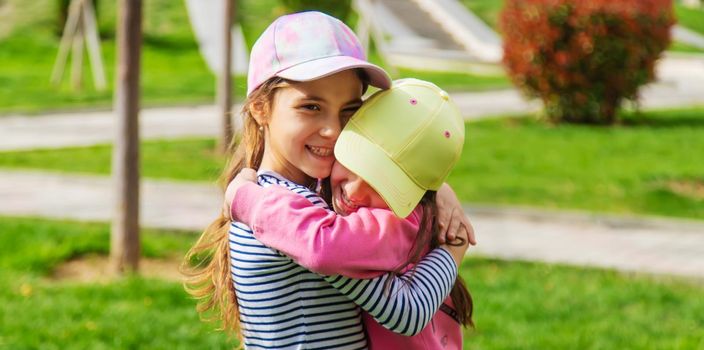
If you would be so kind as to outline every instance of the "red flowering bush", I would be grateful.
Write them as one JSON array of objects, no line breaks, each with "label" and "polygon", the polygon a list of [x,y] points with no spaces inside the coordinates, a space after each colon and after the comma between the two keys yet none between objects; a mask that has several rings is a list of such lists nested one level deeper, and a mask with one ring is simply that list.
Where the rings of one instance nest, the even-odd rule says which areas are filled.
[{"label": "red flowering bush", "polygon": [[640,86],[654,79],[654,63],[670,43],[670,27],[673,23],[672,0],[506,0],[500,19],[500,24],[504,37],[504,63],[514,83],[528,95],[542,99],[548,116],[553,120],[580,123],[614,123],[616,111],[624,98],[635,100]]}]

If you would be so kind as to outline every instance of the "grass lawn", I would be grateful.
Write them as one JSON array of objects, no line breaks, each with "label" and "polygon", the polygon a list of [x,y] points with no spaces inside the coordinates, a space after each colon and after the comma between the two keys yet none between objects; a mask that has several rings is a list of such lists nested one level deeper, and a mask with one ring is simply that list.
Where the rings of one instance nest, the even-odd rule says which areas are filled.
[{"label": "grass lawn", "polygon": [[704,35],[704,8],[694,9],[686,7],[681,4],[677,3],[675,6],[675,11],[678,23],[683,26]]},{"label": "grass lawn", "polygon": [[492,28],[497,31],[499,31],[499,27],[498,22],[500,13],[503,7],[504,0],[459,0],[478,17],[486,23]]},{"label": "grass lawn", "polygon": [[[116,47],[114,38],[116,2],[100,1],[98,8],[98,20],[102,39],[101,47],[108,83],[108,90],[100,92],[94,90],[87,58],[84,58],[84,90],[74,92],[69,86],[69,67],[67,67],[62,85],[58,87],[50,86],[49,79],[58,49],[59,41],[55,16],[57,1],[40,0],[27,3],[19,0],[8,0],[0,31],[0,101],[0,113],[18,112],[40,112],[49,109],[85,107],[111,107]],[[193,37],[183,1],[155,0],[144,3],[144,42],[142,50],[142,100],[144,105],[156,105],[212,102],[214,98],[215,78],[201,57]],[[238,77],[235,81],[235,90],[243,95],[245,80]]]},{"label": "grass lawn", "polygon": [[[84,58],[83,90],[75,91],[70,88],[69,67],[65,71],[63,83],[56,87],[50,85],[49,80],[58,49],[59,41],[55,16],[57,1],[43,0],[28,2],[17,0],[0,1],[0,115],[17,112],[36,113],[54,109],[77,108],[107,108],[111,106],[116,52],[114,37],[116,2],[100,1],[98,8],[98,19],[102,40],[101,47],[109,88],[101,92],[94,90],[87,58]],[[190,26],[184,1],[154,0],[144,3],[144,40],[142,52],[142,101],[144,106],[203,103],[213,103],[216,80],[201,57]],[[240,16],[246,41],[250,47],[259,35],[272,20],[286,11],[277,0],[244,0],[239,2],[241,7]],[[481,89],[510,86],[506,77],[476,77],[472,75],[402,71],[401,76],[415,76],[430,80],[448,89]],[[235,93],[241,98],[247,85],[244,77],[238,76],[234,81]]]},{"label": "grass lawn", "polygon": [[[103,224],[68,222],[0,217],[0,302],[3,306],[0,316],[0,348],[5,349],[200,349],[225,348],[226,340],[221,334],[213,332],[214,326],[200,322],[194,308],[194,304],[186,295],[179,283],[135,277],[109,283],[58,282],[49,277],[54,269],[64,261],[88,254],[107,254],[109,241],[109,225]],[[143,252],[145,256],[166,258],[183,255],[196,236],[179,232],[147,231],[142,234]]]},{"label": "grass lawn", "polygon": [[[181,139],[166,141],[145,141],[141,147],[141,171],[143,176],[151,178],[170,178],[180,180],[190,180],[211,181],[217,179],[224,165],[224,159],[215,152],[215,139]],[[16,168],[39,168],[65,172],[74,172],[110,175],[112,148],[109,144],[100,146],[67,148],[55,150],[43,150],[0,153],[0,166]]]},{"label": "grass lawn", "polygon": [[[51,272],[64,261],[89,254],[107,254],[109,238],[109,225],[100,223],[83,223],[27,218],[0,217],[0,300],[3,306],[0,316],[0,348],[15,349],[179,349],[226,348],[230,345],[222,334],[213,331],[214,325],[199,322],[193,304],[179,283],[166,280],[132,277],[110,282],[56,281]],[[627,275],[610,271],[518,262],[509,262],[473,257],[466,260],[461,271],[474,296],[476,331],[466,331],[465,348],[472,349],[661,348],[698,349],[704,346],[704,284],[664,277],[657,278]],[[145,231],[142,235],[144,255],[151,257],[181,256],[197,237],[194,233],[158,231]]]},{"label": "grass lawn", "polygon": [[447,91],[483,91],[512,88],[512,84],[506,75],[479,75],[459,73],[439,72],[428,72],[405,69],[398,69],[398,76],[393,78],[411,77],[432,82]]},{"label": "grass lawn", "polygon": [[704,150],[704,108],[675,111],[648,112],[639,117],[630,114],[628,124],[609,128],[577,125],[549,125],[529,118],[489,120],[468,124],[464,151],[461,159],[448,180],[463,200],[473,203],[512,204],[557,208],[569,208],[600,212],[678,216],[704,219],[704,153],[698,150]]},{"label": "grass lawn", "polygon": [[[112,104],[115,52],[115,2],[100,1],[98,8],[98,19],[102,41],[102,51],[108,82],[108,90],[100,92],[93,89],[87,57],[84,61],[84,90],[75,91],[70,88],[67,69],[62,85],[55,87],[50,85],[49,78],[58,49],[59,31],[55,13],[57,1],[41,0],[29,2],[18,0],[0,1],[0,115],[12,113],[39,113],[47,110],[85,108],[109,108]],[[215,92],[215,77],[208,69],[200,55],[192,33],[183,1],[153,0],[144,4],[144,39],[142,63],[142,102],[144,106],[203,103],[212,103]],[[401,69],[395,78],[412,76],[432,81],[447,90],[481,90],[510,87],[510,83],[504,75],[485,77],[459,73],[437,73],[405,70]],[[239,2],[241,7],[239,15],[247,43],[251,46],[257,37],[272,20],[286,11],[277,0],[244,0]],[[503,2],[490,0],[462,0],[466,5],[494,28]],[[685,8],[677,4],[676,9],[680,23],[690,28],[704,33],[704,11]],[[235,93],[242,98],[246,85],[244,78],[237,76],[234,80]],[[702,50],[675,42],[672,50],[688,52],[700,52]],[[372,52],[371,61],[381,63]]]},{"label": "grass lawn", "polygon": [[[474,203],[518,205],[628,214],[648,214],[704,219],[704,153],[694,150],[704,150],[704,108],[672,111],[648,112],[641,116],[629,115],[626,124],[609,128],[577,125],[549,125],[527,118],[508,118],[467,123],[465,148],[462,158],[448,180],[464,202]],[[216,180],[224,160],[213,153],[214,140],[188,139],[182,140],[144,142],[142,152],[142,172],[146,177],[210,181]],[[0,153],[0,167],[49,169],[59,171],[110,174],[111,147],[106,145],[86,148],[74,148]]]}]

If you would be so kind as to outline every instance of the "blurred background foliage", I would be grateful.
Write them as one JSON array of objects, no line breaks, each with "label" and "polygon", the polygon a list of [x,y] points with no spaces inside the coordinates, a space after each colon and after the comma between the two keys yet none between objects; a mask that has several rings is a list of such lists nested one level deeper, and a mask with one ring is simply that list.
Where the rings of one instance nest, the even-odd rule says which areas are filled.
[{"label": "blurred background foliage", "polygon": [[500,17],[504,46],[504,63],[515,85],[528,96],[540,98],[543,102],[546,115],[554,122],[612,124],[617,121],[617,111],[625,100],[637,100],[639,88],[655,79],[654,65],[670,43],[670,31],[674,21],[671,0],[642,1],[638,0],[624,0],[615,2],[610,0],[573,1],[569,0],[507,0]]},{"label": "blurred background foliage", "polygon": [[[501,117],[466,123],[467,141],[462,158],[448,180],[463,201],[478,205],[509,205],[615,214],[655,215],[703,220],[704,214],[704,126],[704,108],[695,106],[672,110],[640,112],[617,111],[619,123],[608,128],[589,125],[544,123],[527,114],[514,118]],[[109,224],[0,216],[0,349],[165,349],[232,348],[235,344],[209,324],[201,322],[178,281],[135,276],[123,280],[106,282],[62,279],[59,272],[66,264],[105,257],[109,242]],[[477,331],[466,331],[466,349],[505,349],[528,348],[551,349],[704,349],[704,286],[700,281],[549,264],[499,260],[470,256],[460,269],[475,298]],[[64,0],[0,0],[0,116],[16,113],[45,113],[60,109],[111,108],[112,88],[101,93],[92,89],[87,65],[84,90],[74,91],[65,83],[58,87],[49,86],[49,76],[58,49]],[[213,102],[215,79],[198,52],[183,0],[144,0],[143,95],[144,106],[204,103]],[[189,138],[173,140],[143,141],[142,170],[145,177],[183,181],[213,182],[225,162],[214,150],[214,139]],[[110,174],[111,145],[0,153],[0,167],[104,175]],[[349,1],[238,0],[238,16],[249,46],[274,18],[290,11],[314,8],[326,10],[354,25],[356,14],[349,12]],[[161,230],[142,230],[144,257],[176,263],[200,233]],[[470,91],[511,87],[507,75],[480,77],[469,74],[400,70],[399,74],[433,81],[451,91]],[[115,54],[115,1],[97,0],[99,27],[108,78],[112,82]],[[498,0],[461,0],[498,32],[499,15],[505,2]],[[704,10],[686,8],[674,3],[677,21],[704,35]],[[676,42],[669,48],[701,55],[701,51]],[[243,76],[235,77],[235,90],[241,98],[246,85]],[[373,50],[370,55],[374,63],[384,63]]]}]

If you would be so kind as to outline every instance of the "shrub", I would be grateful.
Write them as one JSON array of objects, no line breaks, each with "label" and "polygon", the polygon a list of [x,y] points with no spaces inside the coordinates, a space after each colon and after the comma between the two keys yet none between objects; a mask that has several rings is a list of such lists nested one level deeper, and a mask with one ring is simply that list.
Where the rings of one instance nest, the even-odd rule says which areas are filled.
[{"label": "shrub", "polygon": [[654,79],[654,63],[670,43],[670,28],[673,23],[672,0],[507,0],[500,16],[500,24],[504,37],[504,63],[513,82],[528,96],[540,98],[544,103],[547,116],[553,120],[580,123],[615,123],[616,110],[624,99],[637,100],[639,87]]}]

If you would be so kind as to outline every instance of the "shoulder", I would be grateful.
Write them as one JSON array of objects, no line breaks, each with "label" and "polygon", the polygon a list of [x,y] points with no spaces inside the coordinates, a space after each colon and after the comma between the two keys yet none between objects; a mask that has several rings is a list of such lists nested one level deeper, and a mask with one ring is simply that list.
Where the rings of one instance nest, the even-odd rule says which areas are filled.
[{"label": "shoulder", "polygon": [[306,187],[291,181],[273,172],[267,172],[262,172],[258,174],[258,184],[263,187],[268,187],[274,185],[283,187],[293,192],[306,198],[314,205],[322,207],[326,209],[330,209],[326,202],[315,192]]}]

